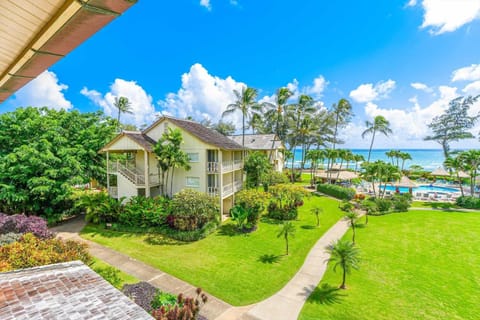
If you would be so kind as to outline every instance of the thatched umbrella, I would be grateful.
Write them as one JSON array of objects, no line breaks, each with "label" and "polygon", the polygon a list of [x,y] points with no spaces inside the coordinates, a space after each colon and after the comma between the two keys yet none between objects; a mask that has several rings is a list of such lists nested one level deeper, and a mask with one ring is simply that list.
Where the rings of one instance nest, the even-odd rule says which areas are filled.
[{"label": "thatched umbrella", "polygon": [[403,187],[405,187],[409,189],[409,193],[412,194],[413,188],[417,187],[417,184],[411,180],[406,176],[402,176],[400,180],[394,184],[396,188]]},{"label": "thatched umbrella", "polygon": [[[349,181],[353,179],[355,179],[359,177],[356,173],[349,171],[323,171],[323,170],[318,172],[316,176],[319,178],[324,179],[328,179],[329,177],[332,179],[336,180]],[[338,174],[338,178],[337,180],[337,176]]]},{"label": "thatched umbrella", "polygon": [[445,170],[444,168],[440,167],[431,172],[432,177],[433,176],[446,177],[450,176],[450,173]]}]

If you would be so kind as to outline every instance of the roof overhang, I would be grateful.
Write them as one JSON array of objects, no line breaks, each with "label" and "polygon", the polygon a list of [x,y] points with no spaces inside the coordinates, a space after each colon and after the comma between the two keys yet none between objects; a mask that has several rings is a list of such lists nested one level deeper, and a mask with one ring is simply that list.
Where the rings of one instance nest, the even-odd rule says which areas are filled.
[{"label": "roof overhang", "polygon": [[26,0],[20,1],[9,0],[0,2],[0,103],[4,101],[15,92],[63,57],[95,33],[135,4],[138,0]]}]

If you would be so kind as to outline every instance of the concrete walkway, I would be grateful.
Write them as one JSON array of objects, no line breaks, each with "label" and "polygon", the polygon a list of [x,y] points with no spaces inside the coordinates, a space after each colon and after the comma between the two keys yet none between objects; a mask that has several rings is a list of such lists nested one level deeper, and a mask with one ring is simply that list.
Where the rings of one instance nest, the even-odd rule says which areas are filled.
[{"label": "concrete walkway", "polygon": [[327,268],[327,262],[329,255],[324,248],[332,242],[341,238],[349,228],[349,223],[342,219],[333,226],[319,239],[306,258],[304,264],[294,277],[278,292],[269,298],[255,305],[240,318],[247,320],[253,319],[258,320],[262,319],[291,320],[297,319],[306,300],[316,287],[322,278]]},{"label": "concrete walkway", "polygon": [[[88,244],[90,253],[94,256],[104,261],[118,269],[139,279],[150,283],[161,290],[176,294],[182,293],[192,297],[196,295],[195,291],[195,287],[177,278],[121,253],[80,237],[79,233],[85,225],[84,217],[81,216],[51,229],[57,233],[57,237],[67,240],[69,239],[83,242]],[[232,309],[232,306],[206,292],[209,299],[207,303],[201,310],[201,315],[209,319],[216,319],[228,310]]]}]

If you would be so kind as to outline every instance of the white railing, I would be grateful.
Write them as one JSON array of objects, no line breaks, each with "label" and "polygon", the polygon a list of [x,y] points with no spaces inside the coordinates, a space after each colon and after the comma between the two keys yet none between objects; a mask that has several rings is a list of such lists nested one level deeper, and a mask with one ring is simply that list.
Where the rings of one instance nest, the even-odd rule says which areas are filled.
[{"label": "white railing", "polygon": [[243,187],[243,182],[241,181],[235,181],[234,184],[234,191],[236,192],[242,189]]},{"label": "white railing", "polygon": [[137,170],[133,171],[124,165],[120,163],[117,163],[117,172],[120,173],[129,180],[133,183],[138,186],[144,186],[145,184],[145,176],[137,173]]},{"label": "white railing", "polygon": [[226,160],[222,162],[222,172],[226,172],[234,170],[233,169],[233,161],[230,160]]},{"label": "white railing", "polygon": [[223,186],[223,190],[222,197],[229,196],[227,195],[233,194],[233,184],[231,183],[229,184],[227,184]]},{"label": "white railing", "polygon": [[118,198],[118,187],[109,187],[108,190],[109,195],[114,198]]},{"label": "white railing", "polygon": [[234,170],[238,170],[243,168],[243,161],[241,160],[234,160],[233,167]]},{"label": "white railing", "polygon": [[207,172],[209,172],[214,173],[219,172],[219,163],[217,162],[207,162],[207,169],[206,167]]},{"label": "white railing", "polygon": [[209,196],[215,197],[219,196],[218,187],[207,187],[207,192]]}]

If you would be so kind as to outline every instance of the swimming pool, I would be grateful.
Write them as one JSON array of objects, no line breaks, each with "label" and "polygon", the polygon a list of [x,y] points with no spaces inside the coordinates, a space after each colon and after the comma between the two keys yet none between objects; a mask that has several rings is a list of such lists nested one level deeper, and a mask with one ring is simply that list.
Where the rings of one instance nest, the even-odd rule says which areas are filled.
[{"label": "swimming pool", "polygon": [[[458,189],[446,187],[434,186],[426,185],[422,185],[417,187],[413,188],[412,192],[415,193],[415,192],[434,193],[455,193],[461,191]],[[398,188],[400,193],[407,193],[409,192],[409,188],[403,187],[399,187],[401,188]],[[386,188],[387,191],[393,191],[395,192],[397,188],[394,186],[389,185]]]}]

